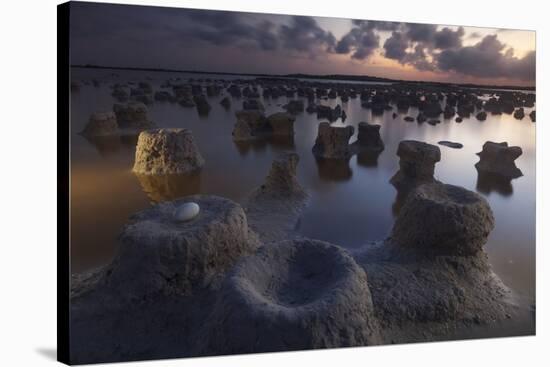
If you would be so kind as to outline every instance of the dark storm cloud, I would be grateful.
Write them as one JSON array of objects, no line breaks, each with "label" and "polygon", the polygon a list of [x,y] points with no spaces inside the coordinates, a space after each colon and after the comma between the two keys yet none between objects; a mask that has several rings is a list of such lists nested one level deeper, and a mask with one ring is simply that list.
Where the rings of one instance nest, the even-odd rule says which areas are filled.
[{"label": "dark storm cloud", "polygon": [[[391,36],[386,41],[383,46],[385,53],[385,57],[395,60],[403,64],[410,64],[414,66],[418,66],[420,70],[430,70],[434,68],[428,65],[427,54],[433,53],[435,49],[442,50],[461,47],[464,34],[464,30],[461,26],[455,31],[447,27],[439,31],[435,25],[417,24],[405,24],[402,31],[394,31]],[[412,53],[409,49],[413,49]]]},{"label": "dark storm cloud", "polygon": [[379,46],[379,42],[380,36],[371,29],[362,28],[358,27],[353,29],[339,40],[335,48],[335,52],[341,54],[346,54],[353,52],[351,56],[353,58],[363,60],[370,56]]},{"label": "dark storm cloud", "polygon": [[419,70],[434,70],[435,68],[433,64],[427,59],[426,46],[422,43],[417,43],[413,48],[412,52],[408,51],[408,49],[411,45],[407,35],[401,32],[393,32],[391,37],[387,39],[384,44],[385,56],[387,58],[396,60],[402,64],[408,64],[413,66]]},{"label": "dark storm cloud", "polygon": [[277,37],[274,33],[275,25],[271,22],[266,20],[260,23],[257,28],[257,32],[256,39],[260,46],[264,50],[274,50],[278,48],[279,42]]},{"label": "dark storm cloud", "polygon": [[275,50],[282,48],[293,51],[314,53],[320,50],[330,50],[335,45],[335,39],[332,33],[325,31],[319,26],[314,18],[305,16],[293,16],[290,20],[289,25],[283,24],[278,26],[268,20],[264,20],[250,24],[250,14],[243,13],[195,10],[191,10],[185,15],[190,24],[182,33],[183,37],[195,38],[216,45],[249,45],[256,46],[263,50]]},{"label": "dark storm cloud", "polygon": [[406,57],[407,53],[406,51],[409,45],[409,40],[406,35],[401,32],[393,32],[391,37],[386,40],[383,46],[385,51],[385,57],[396,60],[400,61],[404,61],[405,57]]},{"label": "dark storm cloud", "polygon": [[502,53],[506,46],[497,39],[497,35],[489,35],[484,37],[481,41],[473,46],[464,47],[453,50],[446,50],[442,52],[437,56],[436,61],[438,68],[443,71],[452,71],[472,76],[489,78],[494,77],[499,77],[518,78],[524,80],[535,80],[535,70],[536,52],[532,51],[522,58],[515,57],[512,50]]},{"label": "dark storm cloud", "polygon": [[303,16],[275,16],[233,12],[190,9],[175,9],[155,7],[126,6],[98,4],[74,3],[74,17],[73,31],[76,38],[100,37],[116,38],[119,43],[123,45],[127,42],[139,42],[150,40],[177,41],[186,46],[195,46],[199,43],[222,46],[250,47],[266,51],[283,50],[313,54],[321,52],[333,51],[336,41],[332,33],[321,28],[313,17]]},{"label": "dark storm cloud", "polygon": [[[405,65],[409,65],[419,70],[428,70],[443,73],[457,73],[477,77],[503,77],[527,80],[534,80],[535,70],[535,51],[523,57],[514,56],[513,51],[498,40],[496,34],[482,39],[479,33],[466,34],[463,28],[447,27],[441,28],[435,25],[379,21],[349,20],[349,30],[338,40],[313,17],[242,13],[234,12],[73,2],[71,7],[71,57],[73,63],[93,63],[107,65],[134,66],[183,67],[224,70],[229,62],[236,67],[263,69],[267,61],[273,69],[283,70],[289,69],[294,57],[302,55],[313,57],[334,54],[348,55],[350,59],[366,61],[376,53]],[[476,45],[463,47],[464,38],[481,40]],[[231,60],[219,56],[222,51],[233,55]],[[254,62],[256,57],[265,59],[261,65]],[[385,41],[380,45],[382,36]]]},{"label": "dark storm cloud", "polygon": [[407,24],[406,27],[407,28],[406,35],[409,41],[421,43],[426,47],[444,49],[458,47],[462,46],[462,38],[465,32],[463,27],[459,27],[455,32],[451,28],[445,27],[438,32],[436,25],[424,24]]},{"label": "dark storm cloud", "polygon": [[177,10],[168,8],[157,7],[127,6],[108,4],[78,3],[72,3],[71,36],[76,39],[103,38],[107,40],[115,40],[123,47],[129,42],[159,41],[204,42],[216,45],[252,45],[267,50],[272,50],[278,48],[277,37],[274,31],[275,27],[272,23],[266,20],[253,22],[247,21],[249,17],[243,13],[186,9]]},{"label": "dark storm cloud", "polygon": [[423,71],[434,71],[436,68],[432,61],[428,61],[426,50],[422,44],[417,44],[414,49],[413,53],[407,53],[407,56],[405,58],[405,62],[412,65],[417,69]]},{"label": "dark storm cloud", "polygon": [[488,78],[513,78],[530,81],[535,79],[535,55],[534,51],[522,58],[515,57],[512,49],[508,49],[505,53],[506,45],[499,41],[496,34],[485,36],[480,42],[473,46],[463,47],[462,42],[465,35],[465,30],[461,26],[455,30],[445,27],[438,31],[436,26],[415,24],[407,24],[404,31],[394,31],[383,45],[385,57],[395,60],[404,65],[410,65],[422,71],[454,72],[469,76]]},{"label": "dark storm cloud", "polygon": [[373,32],[364,32],[358,39],[357,47],[355,51],[352,55],[352,58],[362,60],[370,56],[379,46],[379,36]]},{"label": "dark storm cloud", "polygon": [[355,35],[351,32],[341,38],[338,42],[335,48],[335,52],[341,54],[346,54],[350,53],[355,43]]},{"label": "dark storm cloud", "polygon": [[276,25],[273,21],[265,19],[251,23],[251,14],[229,12],[194,10],[186,14],[190,26],[183,30],[181,35],[187,38],[201,40],[216,45],[254,46],[267,51],[283,49],[314,54],[320,51],[332,50],[336,41],[332,33],[323,30],[312,17],[300,16],[291,17],[289,24]]},{"label": "dark storm cloud", "polygon": [[[126,8],[119,5],[93,4],[76,2],[71,4],[71,18],[70,16],[71,37],[95,37],[116,36],[128,30],[139,29],[139,27],[148,25],[145,15],[141,13],[141,8]],[[132,36],[131,32],[126,36]]]},{"label": "dark storm cloud", "polygon": [[445,49],[454,48],[462,46],[462,38],[465,32],[463,27],[460,27],[455,31],[445,26],[441,31],[436,32],[434,36],[434,44],[435,48],[441,49]]},{"label": "dark storm cloud", "polygon": [[216,11],[190,10],[184,14],[187,25],[179,30],[174,26],[175,30],[180,37],[189,39],[198,39],[216,45],[238,45],[251,44],[265,50],[274,50],[278,48],[278,40],[274,32],[274,23],[265,20],[255,24],[250,24],[246,22],[246,18],[240,13]]},{"label": "dark storm cloud", "polygon": [[406,33],[407,38],[412,41],[429,43],[433,42],[434,36],[437,30],[437,26],[429,24],[407,24],[408,29]]},{"label": "dark storm cloud", "polygon": [[332,33],[326,31],[321,28],[313,17],[301,16],[292,16],[290,25],[281,25],[279,32],[279,36],[283,47],[290,50],[306,52],[314,54],[321,50],[329,53],[334,48],[336,41]]},{"label": "dark storm cloud", "polygon": [[379,48],[380,38],[378,32],[397,30],[403,24],[395,22],[378,21],[356,20],[352,20],[353,28],[338,41],[335,48],[335,53],[344,54],[352,53],[351,57],[355,59],[362,60],[366,59],[373,54],[375,50]]},{"label": "dark storm cloud", "polygon": [[181,31],[180,35],[185,38],[196,39],[217,45],[254,46],[267,51],[283,49],[314,54],[320,51],[332,50],[336,42],[333,34],[322,29],[313,17],[303,16],[292,16],[288,24],[275,25],[272,21],[266,19],[252,23],[250,21],[250,14],[230,12],[191,10],[185,13],[189,26]]}]

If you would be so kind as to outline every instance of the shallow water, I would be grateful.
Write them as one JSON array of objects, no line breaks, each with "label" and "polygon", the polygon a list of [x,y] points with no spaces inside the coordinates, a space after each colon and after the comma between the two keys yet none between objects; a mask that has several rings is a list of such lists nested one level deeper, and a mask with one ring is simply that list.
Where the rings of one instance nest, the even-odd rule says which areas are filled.
[{"label": "shallow water", "polygon": [[[131,214],[147,207],[152,203],[185,195],[200,193],[214,194],[240,201],[253,189],[262,183],[277,152],[292,149],[300,155],[298,174],[301,183],[311,193],[311,200],[298,225],[297,230],[305,236],[332,242],[348,248],[356,247],[366,242],[385,238],[390,232],[398,206],[395,189],[388,181],[398,168],[397,146],[402,139],[413,139],[435,144],[442,139],[463,143],[463,150],[440,146],[442,156],[434,173],[438,180],[477,191],[487,198],[494,213],[496,225],[486,246],[492,266],[507,286],[514,290],[524,304],[535,304],[535,125],[528,116],[531,109],[526,108],[526,117],[519,122],[510,115],[490,115],[482,123],[473,117],[456,124],[453,118],[435,126],[403,121],[403,113],[393,120],[391,110],[380,116],[371,116],[370,110],[362,108],[360,99],[350,99],[348,103],[341,103],[339,98],[320,102],[334,107],[339,102],[348,117],[344,124],[356,126],[356,133],[350,141],[355,141],[358,121],[382,124],[381,135],[386,149],[377,157],[354,156],[348,163],[319,164],[311,152],[316,136],[319,121],[315,114],[301,113],[296,117],[294,141],[282,141],[266,143],[234,144],[231,134],[235,120],[234,114],[242,105],[242,99],[232,99],[232,107],[227,111],[218,103],[222,96],[209,98],[212,109],[207,117],[200,117],[195,108],[186,108],[166,102],[156,102],[149,107],[149,117],[160,127],[185,127],[191,130],[206,163],[200,174],[184,178],[153,179],[134,175],[132,171],[136,138],[113,139],[91,142],[78,135],[93,112],[112,110],[113,100],[109,86],[114,82],[149,80],[156,90],[166,79],[176,76],[222,78],[217,76],[154,72],[121,71],[99,70],[72,68],[72,80],[90,80],[94,78],[105,82],[99,87],[85,85],[71,96],[71,249],[72,272],[77,272],[106,263],[111,259],[118,232]],[[507,184],[479,177],[474,165],[478,160],[476,154],[487,140],[521,146],[524,154],[515,162],[525,175]],[[275,100],[265,99],[266,113],[281,111],[288,98],[281,97]],[[534,320],[528,318],[521,330],[534,330]],[[418,113],[412,107],[407,114],[415,117]]]}]

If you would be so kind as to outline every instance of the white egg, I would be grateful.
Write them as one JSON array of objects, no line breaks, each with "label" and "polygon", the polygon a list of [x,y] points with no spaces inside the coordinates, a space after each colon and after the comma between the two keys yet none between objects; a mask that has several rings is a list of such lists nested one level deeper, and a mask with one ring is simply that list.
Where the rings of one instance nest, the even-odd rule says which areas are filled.
[{"label": "white egg", "polygon": [[189,221],[195,217],[199,214],[200,208],[198,204],[193,202],[189,202],[181,205],[175,209],[173,214],[174,220],[181,222]]}]

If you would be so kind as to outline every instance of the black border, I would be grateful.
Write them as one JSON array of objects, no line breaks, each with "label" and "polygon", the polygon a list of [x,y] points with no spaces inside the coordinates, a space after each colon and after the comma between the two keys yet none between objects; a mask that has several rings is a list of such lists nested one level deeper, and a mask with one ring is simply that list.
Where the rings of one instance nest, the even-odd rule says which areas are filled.
[{"label": "black border", "polygon": [[70,365],[69,297],[70,293],[70,248],[69,212],[70,184],[69,180],[70,164],[70,141],[69,137],[70,131],[69,123],[70,115],[70,87],[69,30],[70,2],[57,5],[57,207],[57,329],[57,361]]}]

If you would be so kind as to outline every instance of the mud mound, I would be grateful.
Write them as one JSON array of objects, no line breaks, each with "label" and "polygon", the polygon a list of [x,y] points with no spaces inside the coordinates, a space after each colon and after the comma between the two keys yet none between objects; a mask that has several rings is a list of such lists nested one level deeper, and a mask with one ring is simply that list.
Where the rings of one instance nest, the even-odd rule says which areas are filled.
[{"label": "mud mound", "polygon": [[481,158],[479,162],[475,164],[476,169],[480,172],[499,175],[511,179],[519,177],[523,175],[520,169],[516,166],[514,161],[520,156],[522,155],[522,148],[515,146],[509,147],[506,142],[496,143],[488,141],[483,146],[482,151],[476,154]]},{"label": "mud mound", "polygon": [[319,123],[318,133],[314,147],[312,149],[313,154],[318,158],[336,158],[341,159],[350,158],[354,153],[352,147],[349,143],[349,140],[354,133],[354,129],[353,126],[339,127],[335,127],[326,122]]},{"label": "mud mound", "polygon": [[435,164],[440,161],[441,155],[439,147],[419,141],[410,140],[406,140],[399,143],[397,154],[400,158],[399,165],[399,171],[391,178],[390,182],[399,190],[406,190],[421,184],[435,182],[434,176]]},{"label": "mud mound", "polygon": [[[142,297],[159,292],[166,293],[187,293],[193,288],[206,286],[217,276],[223,273],[241,256],[255,249],[248,239],[248,228],[247,219],[243,209],[233,201],[215,196],[204,196],[198,195],[183,198],[175,201],[162,203],[134,215],[119,237],[120,247],[117,255],[103,279],[103,284],[120,292],[120,296],[133,298]],[[187,222],[176,222],[173,217],[175,209],[185,202],[196,202],[201,210],[197,217]]]},{"label": "mud mound", "polygon": [[358,125],[358,134],[357,141],[353,144],[356,149],[360,151],[366,150],[367,151],[380,152],[384,150],[384,144],[380,136],[380,130],[381,126],[377,124],[370,124],[366,122],[360,122]]},{"label": "mud mound", "polygon": [[282,136],[294,136],[294,127],[295,117],[288,113],[280,112],[276,113],[272,114],[267,117],[267,121],[271,128],[273,135]]},{"label": "mud mound", "polygon": [[438,183],[420,185],[410,193],[399,213],[393,228],[391,237],[386,240],[370,244],[354,252],[355,259],[367,272],[377,318],[381,324],[382,336],[386,342],[414,342],[452,339],[456,331],[478,324],[487,324],[508,319],[517,310],[512,301],[510,292],[493,272],[483,247],[494,224],[492,212],[486,200],[478,194],[460,187]]},{"label": "mud mound", "polygon": [[113,106],[113,110],[116,116],[119,127],[123,129],[141,130],[153,128],[156,125],[151,121],[149,119],[148,114],[148,110],[147,106],[143,103],[139,102],[129,102],[125,104],[116,104]]},{"label": "mud mound", "polygon": [[367,345],[379,343],[377,325],[372,315],[372,302],[365,273],[345,251],[336,246],[320,241],[301,239],[264,246],[253,256],[243,259],[224,283],[223,290],[213,311],[207,349],[216,353],[244,353]]},{"label": "mud mound", "polygon": [[87,137],[100,137],[112,135],[118,133],[118,125],[117,121],[116,116],[113,112],[96,112],[91,115],[89,121],[84,129],[81,134]]},{"label": "mud mound", "polygon": [[133,171],[139,174],[185,174],[200,169],[204,164],[204,160],[199,152],[192,135],[190,131],[186,129],[175,128],[173,129],[161,129],[149,130],[141,132],[138,139],[135,156],[135,160]]},{"label": "mud mound", "polygon": [[480,252],[494,226],[494,220],[492,212],[486,200],[476,193],[457,186],[436,183],[422,185],[409,195],[396,220],[391,236],[393,241],[401,246],[412,247],[426,253],[450,255],[473,255]]},{"label": "mud mound", "polygon": [[488,325],[500,322],[514,316],[520,310],[514,304],[510,292],[493,272],[485,252],[480,252],[474,256],[424,256],[415,249],[392,245],[391,240],[370,244],[353,254],[356,260],[367,273],[372,296],[375,316],[379,322],[384,343],[420,342],[442,340],[463,339],[454,335],[461,330],[469,330],[476,325]]},{"label": "mud mound", "polygon": [[[75,346],[72,352],[72,359],[75,363],[110,362],[133,359],[192,356],[196,347],[198,333],[203,327],[215,301],[215,295],[228,270],[236,263],[239,258],[255,251],[258,246],[257,237],[248,229],[246,217],[242,208],[231,200],[218,197],[197,195],[157,205],[134,215],[120,236],[120,246],[113,262],[108,266],[73,276],[71,283],[71,340]],[[201,207],[197,217],[187,222],[174,222],[173,217],[175,208],[186,202],[195,202]]]},{"label": "mud mound", "polygon": [[263,112],[256,110],[245,110],[235,112],[236,120],[232,134],[234,141],[244,141],[256,139],[264,137],[272,133],[272,130]]},{"label": "mud mound", "polygon": [[299,156],[295,153],[283,153],[273,161],[272,165],[264,184],[262,185],[257,194],[291,196],[295,194],[299,195],[303,194],[304,190],[299,183],[296,176],[296,171],[299,160]]}]

